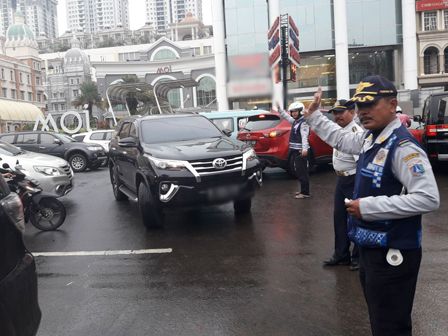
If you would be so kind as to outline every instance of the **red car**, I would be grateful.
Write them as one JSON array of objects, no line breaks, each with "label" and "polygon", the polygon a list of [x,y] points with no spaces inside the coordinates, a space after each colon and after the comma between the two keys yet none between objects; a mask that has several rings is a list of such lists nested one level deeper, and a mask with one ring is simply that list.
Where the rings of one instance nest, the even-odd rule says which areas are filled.
[{"label": "red car", "polygon": [[[286,120],[281,117],[278,113],[272,111],[268,113],[250,117],[244,128],[238,133],[237,139],[245,142],[249,142],[256,152],[262,163],[263,167],[279,167],[285,169],[291,177],[296,178],[293,161],[291,159],[291,153],[289,150],[289,136],[291,129],[291,124]],[[332,159],[333,149],[323,141],[311,130],[309,140],[310,147],[309,152],[309,163],[310,171],[316,165],[332,163]],[[323,111],[324,115],[333,121],[333,114]]]},{"label": "red car", "polygon": [[[296,178],[295,172],[289,149],[289,136],[291,128],[291,124],[280,116],[276,111],[270,111],[272,112],[249,117],[248,121],[244,128],[238,133],[237,139],[241,141],[248,142],[254,149],[261,161],[263,168],[268,167],[279,167],[285,169],[292,178]],[[309,140],[310,148],[308,153],[309,157],[309,169],[312,170],[317,165],[327,164],[332,162],[333,149],[321,139],[311,129]],[[422,140],[423,125],[414,121],[409,129],[410,133],[421,142]],[[321,110],[326,117],[333,121],[333,114],[326,111],[328,110]]]}]

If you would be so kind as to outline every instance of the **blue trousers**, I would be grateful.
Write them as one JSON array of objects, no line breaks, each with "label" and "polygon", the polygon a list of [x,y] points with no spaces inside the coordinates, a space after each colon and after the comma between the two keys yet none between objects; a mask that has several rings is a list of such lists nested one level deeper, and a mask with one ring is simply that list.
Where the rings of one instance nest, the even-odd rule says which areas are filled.
[{"label": "blue trousers", "polygon": [[353,197],[355,181],[355,175],[344,177],[337,177],[337,181],[334,198],[334,222],[335,244],[333,257],[337,259],[351,260],[358,261],[359,257],[359,251],[357,245],[355,245],[352,252],[352,256],[350,256],[350,244],[351,242],[348,236],[348,232],[347,223],[348,215],[345,204],[345,198],[352,199]]}]

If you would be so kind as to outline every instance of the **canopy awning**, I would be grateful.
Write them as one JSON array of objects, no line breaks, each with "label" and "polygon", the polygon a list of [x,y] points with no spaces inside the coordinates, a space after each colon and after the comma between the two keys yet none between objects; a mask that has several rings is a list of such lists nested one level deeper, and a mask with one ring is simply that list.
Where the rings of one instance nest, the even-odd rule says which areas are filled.
[{"label": "canopy awning", "polygon": [[155,84],[155,93],[157,97],[162,99],[167,101],[167,97],[170,90],[175,89],[191,87],[195,87],[199,86],[199,84],[196,80],[189,78],[185,78],[187,79],[180,79],[160,82],[160,81]]},{"label": "canopy awning", "polygon": [[6,100],[0,100],[0,119],[3,121],[26,122],[35,122],[38,116],[44,117],[43,112],[36,106],[32,104]]},{"label": "canopy awning", "polygon": [[111,100],[118,101],[122,103],[126,103],[126,99],[130,93],[136,94],[142,92],[153,92],[153,86],[147,83],[142,83],[136,82],[138,83],[119,83],[109,86],[108,91],[108,95]]}]

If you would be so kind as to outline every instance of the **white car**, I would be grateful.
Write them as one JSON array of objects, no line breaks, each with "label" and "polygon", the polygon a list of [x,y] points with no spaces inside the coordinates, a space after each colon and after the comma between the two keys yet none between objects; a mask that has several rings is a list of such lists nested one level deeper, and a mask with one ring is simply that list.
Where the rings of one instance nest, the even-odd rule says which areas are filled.
[{"label": "white car", "polygon": [[[106,153],[107,154],[108,154],[109,148],[109,143],[111,139],[114,132],[114,130],[95,130],[97,131],[92,131],[88,132],[80,133],[73,135],[72,137],[79,142],[90,143],[100,144],[104,149]],[[108,159],[103,162],[102,167],[106,166],[108,163]]]},{"label": "white car", "polygon": [[63,196],[69,193],[74,187],[74,174],[67,161],[63,159],[54,156],[38,153],[26,151],[15,146],[2,141],[0,141],[0,166],[6,163],[13,169],[18,165],[22,167],[29,178],[35,179],[40,183],[39,187],[44,191],[54,193],[60,196]]}]

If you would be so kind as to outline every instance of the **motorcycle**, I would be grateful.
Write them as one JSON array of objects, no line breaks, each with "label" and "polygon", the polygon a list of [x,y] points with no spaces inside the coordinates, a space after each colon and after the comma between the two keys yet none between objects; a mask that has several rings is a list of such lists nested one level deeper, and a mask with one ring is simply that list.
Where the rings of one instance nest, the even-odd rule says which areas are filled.
[{"label": "motorcycle", "polygon": [[14,170],[6,163],[2,165],[4,169],[0,169],[2,173],[8,173],[12,174],[12,178],[7,182],[10,190],[17,193],[22,201],[24,212],[25,222],[31,221],[32,225],[43,231],[55,230],[61,226],[65,220],[66,216],[66,211],[65,207],[60,201],[56,199],[58,196],[47,192],[43,192],[42,189],[38,188],[39,182],[33,179],[28,179],[24,171],[20,166],[16,166]]}]

